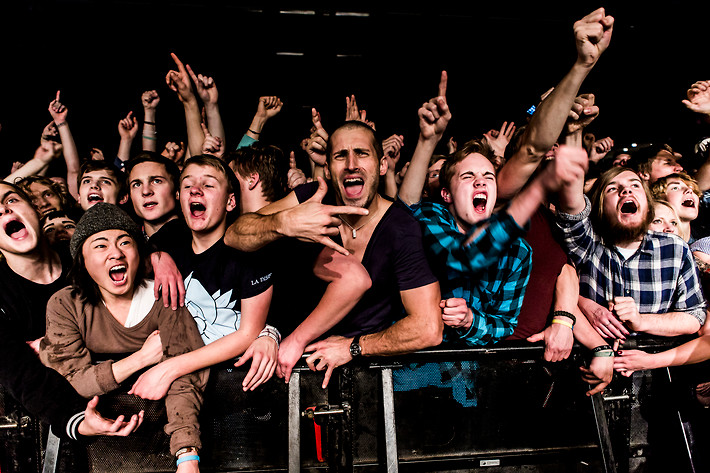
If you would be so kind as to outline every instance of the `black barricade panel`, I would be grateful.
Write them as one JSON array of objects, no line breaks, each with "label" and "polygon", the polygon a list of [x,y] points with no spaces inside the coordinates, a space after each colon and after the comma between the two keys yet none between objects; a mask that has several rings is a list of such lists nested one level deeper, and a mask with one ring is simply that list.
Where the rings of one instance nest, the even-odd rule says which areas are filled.
[{"label": "black barricade panel", "polygon": [[[554,364],[541,361],[542,350],[501,349],[458,352],[434,351],[388,359],[367,359],[336,371],[327,389],[321,388],[323,376],[299,364],[300,390],[299,412],[300,471],[383,471],[386,459],[385,411],[383,401],[383,368],[392,371],[397,460],[401,471],[586,472],[603,471],[597,424],[590,400],[584,393],[589,388],[580,379],[578,368],[584,361],[578,349],[570,360]],[[200,419],[203,443],[201,472],[249,471],[287,471],[289,467],[289,389],[278,377],[252,392],[244,392],[241,384],[248,369],[225,364],[212,369]],[[683,456],[683,438],[678,407],[683,407],[682,417],[707,432],[708,409],[701,409],[687,388],[703,378],[696,370],[671,370],[675,383],[670,383],[667,370],[644,371],[627,378],[618,376],[607,391],[604,406],[616,462],[615,472],[688,471],[688,455]],[[169,440],[163,429],[166,422],[164,401],[145,401],[123,393],[102,396],[98,409],[107,417],[146,410],[144,425],[128,438],[98,438],[85,445],[63,441],[57,472],[174,472],[174,459],[169,452]],[[3,473],[41,471],[42,436],[47,434],[35,426],[0,429],[0,468]],[[11,398],[0,395],[0,418],[24,416]],[[690,447],[698,449],[698,439],[690,439]]]}]

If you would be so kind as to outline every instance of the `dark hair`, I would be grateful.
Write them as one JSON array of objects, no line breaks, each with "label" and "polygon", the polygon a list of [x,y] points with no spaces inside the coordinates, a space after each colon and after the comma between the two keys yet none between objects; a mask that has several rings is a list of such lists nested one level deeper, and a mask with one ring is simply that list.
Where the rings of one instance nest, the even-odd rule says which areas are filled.
[{"label": "dark hair", "polygon": [[[76,253],[72,265],[67,275],[67,279],[72,288],[71,295],[77,297],[91,305],[97,306],[102,300],[101,294],[98,285],[89,274],[86,268],[85,260],[83,254],[83,244],[81,249]],[[134,289],[143,284],[146,276],[146,263],[149,255],[146,242],[141,239],[137,240],[131,236],[136,243],[139,256],[139,262],[134,282]]]},{"label": "dark hair", "polygon": [[384,155],[383,149],[381,144],[377,139],[374,129],[365,123],[357,120],[348,120],[330,135],[326,145],[326,159],[330,160],[332,153],[332,138],[336,132],[342,129],[361,129],[367,131],[371,134],[371,140],[378,162]]},{"label": "dark hair", "polygon": [[492,164],[495,170],[495,165],[494,161],[495,157],[492,149],[485,138],[470,140],[454,153],[447,158],[442,167],[439,177],[441,188],[450,188],[450,183],[454,176],[456,165],[465,159],[469,155],[473,153],[477,153],[482,155]]},{"label": "dark hair", "polygon": [[74,220],[73,218],[68,215],[65,211],[53,210],[41,217],[40,222],[40,226],[44,226],[48,220],[52,220],[58,218],[64,218]]},{"label": "dark hair", "polygon": [[21,186],[5,181],[0,181],[0,183],[9,187],[13,189],[13,191],[19,195],[19,197],[27,203],[31,205],[31,199]]},{"label": "dark hair", "polygon": [[148,151],[143,151],[127,163],[125,170],[127,187],[129,188],[130,184],[130,174],[135,166],[142,163],[151,162],[163,165],[170,178],[173,185],[173,191],[177,191],[179,189],[180,175],[180,170],[178,166],[175,162],[156,152]]},{"label": "dark hair", "polygon": [[287,194],[287,179],[289,167],[289,163],[281,149],[272,145],[265,145],[258,142],[249,147],[244,147],[229,153],[226,160],[230,164],[234,162],[236,170],[241,176],[246,178],[253,173],[257,173],[262,184],[262,191],[265,198],[270,202],[275,202]]},{"label": "dark hair", "polygon": [[101,160],[90,160],[85,162],[81,165],[77,180],[77,189],[81,187],[81,182],[85,174],[96,171],[106,171],[114,177],[117,182],[119,200],[126,195],[126,178],[118,168],[109,162]]}]

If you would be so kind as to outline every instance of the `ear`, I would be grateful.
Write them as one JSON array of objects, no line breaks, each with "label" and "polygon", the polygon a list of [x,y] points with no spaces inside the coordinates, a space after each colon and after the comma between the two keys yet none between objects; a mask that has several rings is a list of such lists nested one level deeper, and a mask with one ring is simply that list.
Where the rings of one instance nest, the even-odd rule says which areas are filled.
[{"label": "ear", "polygon": [[249,190],[253,190],[258,184],[260,181],[260,177],[259,173],[253,171],[247,180]]},{"label": "ear", "polygon": [[130,195],[126,194],[119,200],[119,204],[122,205],[127,203]]},{"label": "ear", "polygon": [[324,171],[324,175],[326,179],[326,180],[330,180],[331,178],[330,170],[329,169],[328,165],[327,165],[323,167]]},{"label": "ear", "polygon": [[379,171],[380,176],[385,176],[388,170],[388,164],[387,159],[383,156],[380,161],[380,173]]},{"label": "ear", "polygon": [[230,193],[227,200],[226,207],[227,212],[230,212],[236,208],[236,200],[235,195],[234,193]]},{"label": "ear", "polygon": [[448,189],[444,188],[442,188],[441,191],[441,195],[444,202],[448,204],[452,203],[452,198],[451,194]]},{"label": "ear", "polygon": [[640,178],[648,182],[649,180],[650,182],[650,175],[649,173],[641,172],[636,173],[638,174]]}]

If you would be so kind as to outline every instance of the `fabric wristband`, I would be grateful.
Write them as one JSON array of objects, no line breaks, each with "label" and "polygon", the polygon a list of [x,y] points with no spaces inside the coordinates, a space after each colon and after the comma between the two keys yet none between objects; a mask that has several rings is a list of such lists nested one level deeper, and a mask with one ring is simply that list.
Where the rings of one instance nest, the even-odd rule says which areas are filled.
[{"label": "fabric wristband", "polygon": [[195,460],[199,463],[201,458],[197,455],[187,455],[180,458],[176,460],[176,466],[178,466],[182,463],[188,461],[195,461]]},{"label": "fabric wristband", "polygon": [[156,124],[155,122],[144,120],[143,124],[147,124],[155,126]]},{"label": "fabric wristband", "polygon": [[248,129],[248,131],[254,134],[259,135],[260,133],[261,132],[257,132],[250,129]]},{"label": "fabric wristband", "polygon": [[561,310],[557,310],[553,312],[553,318],[556,317],[561,316],[569,318],[572,322],[573,325],[576,324],[576,317],[572,314],[569,312]]},{"label": "fabric wristband", "polygon": [[551,323],[554,324],[559,324],[567,327],[573,330],[574,328],[573,324],[565,320],[554,318],[553,319]]},{"label": "fabric wristband", "polygon": [[258,338],[262,337],[267,336],[275,340],[278,346],[280,345],[281,339],[281,335],[279,331],[274,327],[267,324],[257,337]]},{"label": "fabric wristband", "polygon": [[602,345],[598,346],[593,349],[592,348],[592,353],[597,353],[597,352],[609,350],[613,352],[612,348],[611,346],[607,344],[608,345]]},{"label": "fabric wristband", "polygon": [[594,357],[613,357],[614,353],[612,349],[606,349],[608,350],[603,350],[596,352],[595,352],[591,355]]}]

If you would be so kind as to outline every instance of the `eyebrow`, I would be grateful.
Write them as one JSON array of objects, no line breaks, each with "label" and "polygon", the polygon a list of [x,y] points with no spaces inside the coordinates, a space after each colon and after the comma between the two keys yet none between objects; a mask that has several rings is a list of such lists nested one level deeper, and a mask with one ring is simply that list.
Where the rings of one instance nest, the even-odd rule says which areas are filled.
[{"label": "eyebrow", "polygon": [[[204,174],[202,177],[210,178],[215,180],[219,181],[219,178],[216,176],[209,174]],[[194,178],[194,176],[192,175],[186,175],[181,177],[180,182],[182,183],[185,179],[190,178]]]}]

